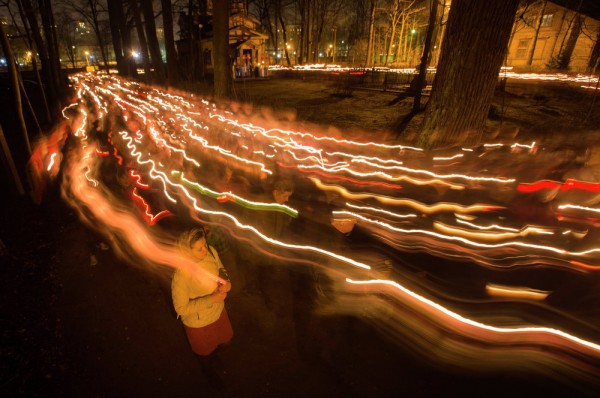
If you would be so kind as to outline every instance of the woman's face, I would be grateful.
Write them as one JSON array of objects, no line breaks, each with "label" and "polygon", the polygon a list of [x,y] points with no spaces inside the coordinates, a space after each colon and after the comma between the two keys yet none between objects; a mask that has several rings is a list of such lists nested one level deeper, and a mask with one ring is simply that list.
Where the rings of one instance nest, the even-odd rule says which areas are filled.
[{"label": "woman's face", "polygon": [[193,244],[192,242],[191,248],[192,254],[196,260],[203,260],[206,256],[208,254],[208,250],[206,242],[206,239],[203,237],[194,242]]}]

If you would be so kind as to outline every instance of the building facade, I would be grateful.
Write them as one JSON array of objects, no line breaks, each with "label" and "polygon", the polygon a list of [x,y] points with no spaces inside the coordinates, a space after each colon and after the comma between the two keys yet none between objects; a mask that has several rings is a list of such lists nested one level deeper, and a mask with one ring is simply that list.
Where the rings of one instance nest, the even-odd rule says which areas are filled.
[{"label": "building facade", "polygon": [[[259,21],[248,15],[244,1],[232,1],[229,20],[229,36],[230,54],[232,65],[232,71],[235,77],[245,77],[258,75],[261,67],[269,65],[269,59],[266,53],[266,46],[267,36],[257,31]],[[193,42],[195,54],[201,54],[201,58],[196,65],[200,65],[205,72],[211,73],[214,65],[212,14],[212,2],[208,1],[205,14],[192,15],[194,31],[181,34],[177,44],[180,59],[190,58],[189,44]],[[186,12],[181,12],[179,26],[183,27],[187,22]],[[182,27],[180,32],[185,31]]]},{"label": "building facade", "polygon": [[538,71],[556,69],[557,61],[562,51],[566,50],[569,40],[576,40],[568,67],[568,71],[579,72],[589,71],[589,64],[600,33],[600,21],[588,16],[582,15],[553,3],[540,1],[529,7],[520,19],[515,22],[509,44],[506,65],[511,66],[516,70],[529,71]]}]

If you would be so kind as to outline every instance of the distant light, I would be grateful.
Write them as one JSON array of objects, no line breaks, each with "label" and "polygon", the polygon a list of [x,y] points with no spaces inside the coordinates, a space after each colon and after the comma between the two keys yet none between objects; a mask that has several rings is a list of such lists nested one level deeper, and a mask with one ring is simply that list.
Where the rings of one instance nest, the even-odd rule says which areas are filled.
[{"label": "distant light", "polygon": [[139,54],[135,51],[131,51],[133,52],[131,53],[134,58],[138,58]]},{"label": "distant light", "polygon": [[412,29],[411,32],[412,34],[416,33],[416,29]]}]

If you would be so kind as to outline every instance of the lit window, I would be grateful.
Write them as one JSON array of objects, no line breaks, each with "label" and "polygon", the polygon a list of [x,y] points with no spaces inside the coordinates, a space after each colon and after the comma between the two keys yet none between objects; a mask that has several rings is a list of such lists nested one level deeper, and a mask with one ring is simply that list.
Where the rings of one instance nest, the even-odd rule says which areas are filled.
[{"label": "lit window", "polygon": [[523,39],[519,40],[515,58],[518,59],[522,59],[526,58],[529,45],[531,39]]},{"label": "lit window", "polygon": [[545,14],[547,15],[543,15],[541,25],[541,27],[549,27],[552,25],[553,15],[554,14]]}]

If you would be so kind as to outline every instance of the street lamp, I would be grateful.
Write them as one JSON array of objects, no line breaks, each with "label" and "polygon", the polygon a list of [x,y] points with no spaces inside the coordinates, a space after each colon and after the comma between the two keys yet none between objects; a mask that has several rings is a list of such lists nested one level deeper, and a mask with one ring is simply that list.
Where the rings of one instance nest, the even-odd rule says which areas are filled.
[{"label": "street lamp", "polygon": [[86,58],[86,66],[90,67],[89,66],[89,51],[85,51],[84,53]]}]

